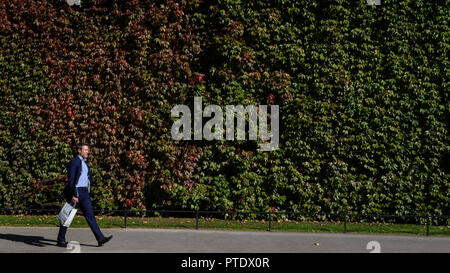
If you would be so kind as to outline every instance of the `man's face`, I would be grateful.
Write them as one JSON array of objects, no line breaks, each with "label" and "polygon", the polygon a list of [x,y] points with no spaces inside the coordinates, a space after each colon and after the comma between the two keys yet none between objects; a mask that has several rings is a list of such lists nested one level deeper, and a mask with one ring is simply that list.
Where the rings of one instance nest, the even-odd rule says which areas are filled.
[{"label": "man's face", "polygon": [[82,149],[78,150],[80,156],[81,156],[85,159],[87,159],[89,152],[89,147],[87,146],[83,146]]}]

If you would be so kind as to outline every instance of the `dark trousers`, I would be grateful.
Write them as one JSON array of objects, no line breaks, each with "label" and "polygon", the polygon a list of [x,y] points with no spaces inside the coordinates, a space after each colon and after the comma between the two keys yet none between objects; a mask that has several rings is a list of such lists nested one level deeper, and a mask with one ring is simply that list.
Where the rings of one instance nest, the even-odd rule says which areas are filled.
[{"label": "dark trousers", "polygon": [[[91,201],[89,193],[87,188],[77,188],[78,194],[78,202],[75,208],[81,208],[86,220],[94,235],[97,241],[103,238],[104,236],[100,230],[95,219]],[[57,238],[58,242],[65,242],[66,240],[65,236],[67,231],[67,227],[65,227],[60,224],[59,232]]]}]

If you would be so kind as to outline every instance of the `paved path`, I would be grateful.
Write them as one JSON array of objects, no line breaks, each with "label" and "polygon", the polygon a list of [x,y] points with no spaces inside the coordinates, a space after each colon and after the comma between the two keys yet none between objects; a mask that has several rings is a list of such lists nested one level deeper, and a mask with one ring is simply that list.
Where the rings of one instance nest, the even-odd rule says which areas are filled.
[{"label": "paved path", "polygon": [[[92,232],[87,228],[70,228],[67,233],[67,240],[79,242],[79,249],[75,242],[72,251],[88,252],[153,253],[306,253],[343,253],[369,253],[368,242],[375,241],[379,243],[380,252],[441,252],[450,253],[450,237],[434,237],[412,236],[341,234],[286,232],[219,231],[213,230],[165,229],[103,229],[102,232],[106,235],[114,235],[113,239],[102,247],[98,247]],[[39,253],[48,252],[57,253],[70,252],[71,250],[55,246],[58,228],[50,227],[33,228],[27,227],[0,227],[0,252]],[[373,243],[376,247],[377,243]]]}]

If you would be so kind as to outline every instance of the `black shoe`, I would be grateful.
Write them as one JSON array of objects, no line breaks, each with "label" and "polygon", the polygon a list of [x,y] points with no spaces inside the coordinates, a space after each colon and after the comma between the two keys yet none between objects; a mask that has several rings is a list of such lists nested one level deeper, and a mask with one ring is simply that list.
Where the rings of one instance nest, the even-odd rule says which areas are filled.
[{"label": "black shoe", "polygon": [[103,237],[102,239],[98,240],[98,245],[99,247],[106,243],[107,242],[112,239],[113,235],[111,235],[107,237]]},{"label": "black shoe", "polygon": [[60,247],[65,247],[63,248],[67,247],[68,243],[69,242],[64,241],[66,242],[57,242],[57,246]]}]

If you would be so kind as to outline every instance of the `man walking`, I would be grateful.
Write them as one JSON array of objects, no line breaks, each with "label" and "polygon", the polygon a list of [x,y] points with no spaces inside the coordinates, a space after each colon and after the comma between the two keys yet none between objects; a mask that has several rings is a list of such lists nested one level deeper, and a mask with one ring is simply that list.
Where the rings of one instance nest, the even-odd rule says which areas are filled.
[{"label": "man walking", "polygon": [[[62,197],[69,203],[73,203],[83,211],[85,218],[95,237],[98,243],[98,246],[101,246],[110,240],[114,236],[105,237],[100,230],[96,222],[89,193],[90,193],[90,183],[92,180],[92,176],[86,162],[89,152],[89,146],[83,142],[77,145],[78,155],[69,162],[68,167],[68,183],[65,188]],[[60,224],[57,240],[57,246],[66,247],[68,243],[65,238],[67,228]]]}]

